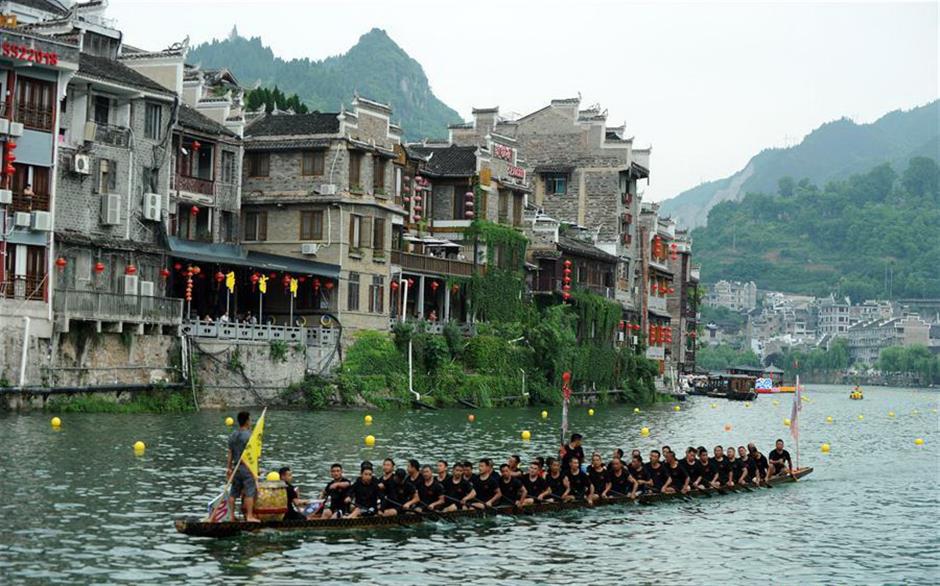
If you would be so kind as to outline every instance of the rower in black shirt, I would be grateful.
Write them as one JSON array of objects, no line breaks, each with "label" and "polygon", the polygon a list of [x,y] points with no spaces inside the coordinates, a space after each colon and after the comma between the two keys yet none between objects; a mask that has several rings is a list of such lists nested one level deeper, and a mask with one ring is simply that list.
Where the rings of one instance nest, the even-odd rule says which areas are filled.
[{"label": "rower in black shirt", "polygon": [[393,479],[395,472],[395,462],[391,458],[387,458],[383,461],[382,468],[382,475],[378,480],[380,490],[384,492],[386,488],[385,484]]},{"label": "rower in black shirt", "polygon": [[445,505],[444,512],[451,512],[469,507],[469,503],[475,499],[476,494],[471,483],[463,475],[463,467],[459,462],[453,466],[452,475],[444,485]]},{"label": "rower in black shirt", "polygon": [[379,505],[380,492],[377,481],[373,476],[373,468],[371,462],[366,461],[361,464],[361,470],[360,477],[354,482],[350,488],[348,499],[353,506],[352,512],[348,516],[348,518],[354,518],[362,516],[373,516],[377,514]]},{"label": "rower in black shirt", "polygon": [[575,457],[569,458],[569,467],[565,479],[565,484],[567,489],[567,493],[563,500],[568,501],[586,499],[590,489],[591,485],[588,475],[581,470],[580,466],[581,462]]},{"label": "rower in black shirt", "polygon": [[352,484],[348,479],[343,476],[342,466],[338,463],[334,463],[331,467],[330,471],[331,479],[327,484],[321,494],[321,499],[328,500],[330,504],[323,511],[320,518],[327,519],[335,517],[339,518],[349,513],[349,505],[347,501],[348,493]]},{"label": "rower in black shirt", "polygon": [[421,470],[421,478],[416,489],[416,495],[418,502],[413,506],[417,511],[435,510],[443,507],[445,502],[444,494],[442,485],[437,480],[429,465],[424,465]]},{"label": "rower in black shirt", "polygon": [[286,485],[287,501],[287,511],[283,520],[305,520],[307,517],[300,512],[309,502],[300,498],[297,489],[292,483],[293,479],[292,472],[290,467],[285,466],[279,469],[278,473],[281,480]]},{"label": "rower in black shirt", "polygon": [[727,486],[728,480],[731,474],[731,463],[725,458],[723,449],[720,445],[714,447],[713,455],[711,462],[717,472],[714,487],[718,488],[722,486]]},{"label": "rower in black shirt", "polygon": [[406,472],[407,472],[408,480],[411,483],[416,489],[421,479],[420,469],[421,465],[417,460],[413,459],[408,461]]},{"label": "rower in black shirt", "polygon": [[651,481],[651,487],[654,492],[661,492],[668,478],[668,474],[665,468],[660,461],[660,453],[657,449],[650,452],[650,461],[646,466],[646,471]]},{"label": "rower in black shirt", "polygon": [[698,467],[697,450],[693,447],[689,446],[685,452],[685,457],[680,460],[680,464],[683,468],[690,480],[690,488],[694,485],[694,481],[698,476]]},{"label": "rower in black shirt", "polygon": [[775,449],[770,452],[768,456],[770,467],[770,475],[775,476],[787,473],[792,477],[794,475],[791,457],[788,451],[784,447],[784,443],[782,439],[777,439],[775,445]]},{"label": "rower in black shirt", "polygon": [[523,475],[523,471],[520,468],[521,462],[521,458],[518,454],[513,454],[508,458],[507,463],[510,469],[512,476],[516,477],[520,477]]},{"label": "rower in black shirt", "polygon": [[607,466],[605,466],[599,453],[596,452],[592,454],[591,465],[588,469],[587,473],[589,480],[589,489],[586,498],[592,504],[599,500],[606,487],[608,471]]},{"label": "rower in black shirt", "polygon": [[632,486],[630,474],[624,468],[621,459],[616,458],[610,462],[604,490],[601,494],[602,498],[618,498],[628,496]]},{"label": "rower in black shirt", "polygon": [[526,490],[521,479],[513,475],[511,467],[507,464],[500,465],[500,475],[499,486],[500,498],[499,505],[508,506],[520,507],[524,505],[526,497]]},{"label": "rower in black shirt", "polygon": [[728,463],[730,468],[726,484],[729,487],[734,487],[737,483],[741,476],[742,468],[742,461],[738,457],[734,446],[728,446],[725,451],[725,458]]},{"label": "rower in black shirt", "polygon": [[756,449],[755,444],[751,443],[748,446],[750,455],[750,459],[753,463],[755,483],[758,484],[766,484],[770,477],[770,465],[766,457]]},{"label": "rower in black shirt", "polygon": [[630,495],[630,499],[635,499],[639,493],[643,493],[652,490],[653,483],[649,475],[640,455],[634,454],[628,468],[632,487]]},{"label": "rower in black shirt", "polygon": [[747,451],[744,446],[738,446],[738,459],[741,473],[736,482],[737,484],[744,485],[750,483],[753,478],[753,466],[751,462]]},{"label": "rower in black shirt", "polygon": [[475,476],[476,476],[473,472],[473,463],[469,461],[465,461],[461,463],[462,472],[463,470],[464,479],[473,484]]},{"label": "rower in black shirt", "polygon": [[624,456],[624,452],[621,448],[616,448],[612,454],[611,461],[607,463],[607,468],[609,471],[612,467],[613,460],[621,460],[621,464]]},{"label": "rower in black shirt", "polygon": [[542,475],[542,465],[537,461],[530,463],[528,474],[522,476],[521,480],[526,491],[526,498],[524,504],[530,504],[539,503],[550,494],[550,489]]},{"label": "rower in black shirt", "polygon": [[701,447],[698,452],[698,463],[696,471],[697,475],[694,481],[695,487],[701,489],[710,488],[714,488],[718,486],[717,478],[718,474],[717,466],[710,460],[707,449]]},{"label": "rower in black shirt", "polygon": [[437,464],[437,468],[436,479],[443,485],[450,477],[448,473],[448,463],[444,460],[438,460]]},{"label": "rower in black shirt", "polygon": [[689,484],[689,478],[684,468],[675,457],[675,453],[670,450],[666,455],[666,462],[665,467],[667,471],[668,478],[662,489],[663,493],[671,494],[676,493],[686,494],[690,491]]},{"label": "rower in black shirt", "polygon": [[545,477],[545,482],[550,493],[542,499],[549,502],[558,502],[563,500],[568,493],[568,489],[565,482],[566,477],[562,472],[561,461],[553,458],[548,458],[548,464],[549,470]]},{"label": "rower in black shirt", "polygon": [[499,480],[493,472],[493,464],[491,459],[484,458],[479,461],[478,465],[479,473],[473,477],[473,486],[476,493],[476,500],[473,504],[474,507],[479,508],[493,507],[498,501],[500,497],[499,486]]},{"label": "rower in black shirt", "polygon": [[413,508],[418,502],[416,487],[411,482],[403,469],[397,469],[392,479],[385,484],[385,490],[383,494],[382,507],[382,515],[387,516],[391,516],[404,513]]},{"label": "rower in black shirt", "polygon": [[569,465],[571,458],[577,458],[579,462],[585,462],[585,457],[582,445],[583,436],[578,433],[574,433],[571,437],[570,442],[561,447],[559,454],[562,461],[562,469],[566,474],[570,467]]}]

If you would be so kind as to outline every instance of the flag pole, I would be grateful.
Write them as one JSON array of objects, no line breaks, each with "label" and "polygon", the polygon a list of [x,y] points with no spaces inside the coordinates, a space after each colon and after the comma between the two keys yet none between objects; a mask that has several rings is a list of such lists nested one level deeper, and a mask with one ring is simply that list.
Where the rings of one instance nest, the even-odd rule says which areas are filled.
[{"label": "flag pole", "polygon": [[[797,433],[796,440],[796,453],[797,469],[801,468],[800,467],[800,448],[799,433]],[[799,373],[796,376],[796,384],[797,400],[802,402],[802,396],[799,378]],[[802,405],[798,405],[798,409],[801,408]]]},{"label": "flag pole", "polygon": [[[235,474],[241,464],[245,454],[244,449],[237,463],[236,462],[228,476],[225,485],[223,486],[222,493],[223,499],[227,500],[228,497],[225,496],[229,489]],[[223,501],[221,499],[210,512],[207,518],[208,521],[213,518],[216,511]],[[264,407],[261,415],[257,421],[262,421],[265,415],[267,407]],[[230,511],[230,515],[234,517],[234,510]]]}]

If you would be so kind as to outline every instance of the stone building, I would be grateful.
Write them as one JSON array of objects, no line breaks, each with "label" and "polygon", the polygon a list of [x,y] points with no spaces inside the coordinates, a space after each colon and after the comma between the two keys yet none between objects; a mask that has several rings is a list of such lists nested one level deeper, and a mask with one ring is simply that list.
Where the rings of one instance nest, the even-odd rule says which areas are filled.
[{"label": "stone building", "polygon": [[735,311],[750,311],[757,307],[757,286],[753,281],[744,283],[744,282],[721,280],[711,286],[705,300],[707,305],[726,308]]},{"label": "stone building", "polygon": [[851,363],[870,367],[875,365],[883,349],[892,346],[905,346],[920,345],[928,347],[930,340],[930,323],[915,315],[908,315],[889,319],[877,318],[854,324],[834,336],[847,338]]},{"label": "stone building", "polygon": [[[338,318],[346,335],[361,329],[385,330],[389,324],[390,253],[393,224],[400,223],[405,213],[400,204],[400,181],[393,162],[401,137],[401,129],[391,122],[391,107],[358,96],[353,99],[351,109],[330,113],[315,112],[308,114],[274,113],[257,118],[246,127],[242,206],[242,241],[252,251],[297,258],[294,273],[305,278],[297,297],[295,312],[307,321],[319,320],[328,314]],[[288,315],[289,296],[278,287],[264,302],[279,321]]]},{"label": "stone building", "polygon": [[846,331],[852,323],[851,312],[851,304],[848,298],[840,300],[831,295],[829,297],[820,299],[816,301],[817,324],[817,333],[821,338],[825,338]]}]

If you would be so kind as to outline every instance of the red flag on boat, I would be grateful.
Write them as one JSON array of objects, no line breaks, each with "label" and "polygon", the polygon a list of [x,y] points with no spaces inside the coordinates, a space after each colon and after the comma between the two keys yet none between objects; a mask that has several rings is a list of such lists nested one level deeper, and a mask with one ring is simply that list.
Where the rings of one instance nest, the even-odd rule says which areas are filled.
[{"label": "red flag on boat", "polygon": [[797,377],[796,385],[796,389],[793,396],[794,397],[791,411],[790,424],[790,431],[793,438],[798,442],[799,438],[798,416],[802,408],[801,386]]}]

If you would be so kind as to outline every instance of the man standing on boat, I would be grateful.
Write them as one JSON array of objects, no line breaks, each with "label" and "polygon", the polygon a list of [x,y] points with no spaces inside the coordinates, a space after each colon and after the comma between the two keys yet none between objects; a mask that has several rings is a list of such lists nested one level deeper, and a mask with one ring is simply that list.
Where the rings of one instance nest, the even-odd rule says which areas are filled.
[{"label": "man standing on boat", "polygon": [[241,496],[244,510],[245,520],[249,522],[261,522],[254,514],[254,506],[257,493],[257,480],[242,459],[242,454],[252,434],[250,415],[246,410],[237,414],[239,428],[230,435],[228,442],[227,476],[231,478],[229,505],[230,510],[234,512],[236,499]]}]

